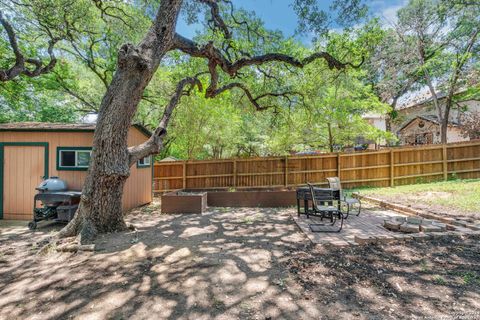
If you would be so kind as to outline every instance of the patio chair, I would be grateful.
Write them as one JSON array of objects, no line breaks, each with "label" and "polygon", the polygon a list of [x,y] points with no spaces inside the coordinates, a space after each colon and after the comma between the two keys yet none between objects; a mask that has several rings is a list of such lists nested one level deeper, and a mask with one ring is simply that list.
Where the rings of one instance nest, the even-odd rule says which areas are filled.
[{"label": "patio chair", "polygon": [[361,202],[359,199],[353,198],[347,198],[347,196],[343,195],[343,192],[341,184],[340,179],[339,177],[328,177],[327,180],[330,188],[334,190],[339,190],[340,196],[340,201],[346,204],[347,208],[345,215],[345,219],[347,219],[350,213],[354,214],[359,217],[361,210]]},{"label": "patio chair", "polygon": [[[311,183],[306,183],[309,187],[312,197],[312,211],[310,214],[315,216],[319,216],[321,220],[326,219],[331,221],[328,223],[315,223],[309,224],[309,227],[312,232],[339,232],[343,229],[344,216],[340,209],[340,202],[339,193],[338,193],[331,189],[315,188]],[[340,223],[335,226],[335,225],[339,219]]]}]

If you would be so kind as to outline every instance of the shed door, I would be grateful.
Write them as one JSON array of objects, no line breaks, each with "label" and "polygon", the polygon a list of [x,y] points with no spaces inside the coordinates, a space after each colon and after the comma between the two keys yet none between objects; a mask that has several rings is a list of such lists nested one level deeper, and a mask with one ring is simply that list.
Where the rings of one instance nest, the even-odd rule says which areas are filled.
[{"label": "shed door", "polygon": [[33,198],[36,193],[35,189],[40,183],[44,175],[45,161],[44,147],[40,146],[4,146],[4,153],[3,208],[3,219],[12,219],[31,220],[33,216]]}]

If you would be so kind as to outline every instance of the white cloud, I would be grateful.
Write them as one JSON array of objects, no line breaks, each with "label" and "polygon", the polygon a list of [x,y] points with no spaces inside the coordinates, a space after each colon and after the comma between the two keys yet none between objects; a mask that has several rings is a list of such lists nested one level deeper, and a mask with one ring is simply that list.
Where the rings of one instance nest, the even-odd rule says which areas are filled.
[{"label": "white cloud", "polygon": [[399,4],[387,6],[386,6],[384,1],[375,1],[371,6],[372,8],[376,8],[376,15],[379,16],[383,25],[390,26],[396,23],[398,18],[397,17],[397,11],[408,4],[408,0],[404,0]]}]

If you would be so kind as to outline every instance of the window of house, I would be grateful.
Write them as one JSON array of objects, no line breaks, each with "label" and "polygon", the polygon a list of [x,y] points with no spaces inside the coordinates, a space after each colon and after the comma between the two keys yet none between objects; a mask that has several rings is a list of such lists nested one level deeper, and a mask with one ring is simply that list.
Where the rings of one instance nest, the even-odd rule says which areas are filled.
[{"label": "window of house", "polygon": [[149,167],[151,163],[151,157],[149,156],[146,157],[141,159],[137,161],[137,167]]},{"label": "window of house", "polygon": [[425,138],[423,134],[417,134],[415,138],[415,144],[425,144]]},{"label": "window of house", "polygon": [[89,166],[90,162],[91,154],[91,148],[87,147],[57,147],[57,170],[87,170]]}]

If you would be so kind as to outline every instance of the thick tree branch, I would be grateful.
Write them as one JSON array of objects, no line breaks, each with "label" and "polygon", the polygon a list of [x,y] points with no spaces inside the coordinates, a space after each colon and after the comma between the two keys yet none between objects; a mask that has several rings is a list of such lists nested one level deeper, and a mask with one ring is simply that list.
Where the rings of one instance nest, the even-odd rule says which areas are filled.
[{"label": "thick tree branch", "polygon": [[240,69],[248,66],[261,65],[270,62],[281,62],[298,68],[302,68],[308,64],[318,59],[324,59],[327,63],[329,68],[332,69],[342,70],[349,66],[352,67],[357,68],[363,64],[363,57],[361,62],[358,66],[351,63],[343,63],[334,58],[332,55],[326,52],[317,52],[301,60],[298,59],[285,54],[277,53],[272,53],[240,59],[234,62],[229,60],[210,42],[205,45],[200,46],[191,40],[177,34],[174,39],[173,49],[177,49],[193,57],[205,58],[219,66],[225,72],[231,76],[234,77]]},{"label": "thick tree branch", "polygon": [[244,91],[248,99],[258,110],[265,109],[258,104],[259,97],[255,98],[251,95],[250,91],[242,84],[237,82],[218,88],[218,83],[219,77],[217,67],[233,78],[237,77],[240,69],[250,66],[259,66],[271,62],[280,62],[298,68],[302,68],[318,59],[324,59],[330,69],[343,70],[348,67],[358,68],[363,62],[363,57],[360,65],[354,65],[348,62],[344,63],[340,62],[327,52],[317,52],[301,60],[281,53],[272,53],[244,58],[232,62],[226,57],[210,42],[202,46],[200,46],[194,42],[177,34],[174,39],[172,49],[177,49],[193,57],[204,58],[208,59],[208,67],[210,75],[210,84],[206,91],[205,97],[212,98],[225,91],[234,88],[238,88]]},{"label": "thick tree branch", "polygon": [[260,100],[269,97],[283,98],[288,99],[290,103],[292,102],[290,96],[295,95],[304,97],[301,93],[293,91],[289,91],[276,93],[265,93],[254,97],[250,90],[243,84],[238,82],[234,82],[221,87],[210,93],[209,98],[212,98],[226,91],[231,90],[237,88],[243,91],[245,95],[251,104],[259,111],[265,110],[273,107],[274,106],[262,105],[260,104]]},{"label": "thick tree branch", "polygon": [[[0,22],[6,31],[11,48],[15,56],[15,63],[10,69],[0,69],[0,81],[8,81],[13,79],[20,75],[24,75],[30,77],[35,77],[50,72],[55,67],[57,60],[54,54],[53,49],[58,39],[50,39],[47,51],[50,57],[50,62],[45,66],[41,60],[32,58],[25,58],[18,45],[16,33],[10,23],[3,17],[3,13],[0,11]],[[27,64],[34,65],[33,69],[28,69]]]},{"label": "thick tree branch", "polygon": [[202,85],[200,81],[197,77],[198,76],[185,78],[178,83],[174,94],[165,108],[162,118],[158,126],[148,140],[140,145],[129,148],[129,158],[130,166],[140,159],[159,152],[163,146],[163,139],[167,133],[166,129],[172,115],[173,111],[180,101],[181,97],[184,95],[189,95],[192,89],[197,86],[199,91],[202,91]]}]

